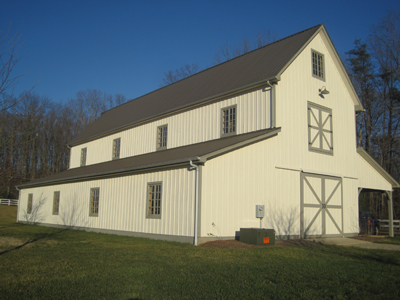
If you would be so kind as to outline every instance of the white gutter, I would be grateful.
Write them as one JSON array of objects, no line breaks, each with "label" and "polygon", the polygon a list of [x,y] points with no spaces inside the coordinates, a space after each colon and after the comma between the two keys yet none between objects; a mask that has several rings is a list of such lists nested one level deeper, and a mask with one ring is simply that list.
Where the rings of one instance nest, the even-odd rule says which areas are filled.
[{"label": "white gutter", "polygon": [[190,165],[196,169],[195,189],[195,212],[194,231],[194,245],[197,246],[198,244],[198,232],[197,234],[198,228],[198,201],[199,187],[198,189],[199,183],[199,167],[193,164],[191,159],[190,161]]}]

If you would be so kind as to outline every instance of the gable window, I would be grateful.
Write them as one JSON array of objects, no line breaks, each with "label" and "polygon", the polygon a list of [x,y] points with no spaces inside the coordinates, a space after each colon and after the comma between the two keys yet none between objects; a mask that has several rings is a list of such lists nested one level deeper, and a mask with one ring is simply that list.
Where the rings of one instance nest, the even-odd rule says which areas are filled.
[{"label": "gable window", "polygon": [[148,203],[147,208],[147,218],[161,218],[161,210],[162,188],[162,183],[160,182],[156,182],[154,183],[150,183],[148,184],[147,195],[147,199]]},{"label": "gable window", "polygon": [[28,194],[27,212],[27,214],[31,214],[32,213],[33,199],[33,194]]},{"label": "gable window", "polygon": [[313,76],[320,79],[325,80],[325,72],[324,59],[324,55],[313,50],[312,51],[312,62]]},{"label": "gable window", "polygon": [[169,125],[162,125],[157,128],[157,150],[159,150],[166,149],[167,147],[168,126]]},{"label": "gable window", "polygon": [[54,193],[53,200],[53,215],[58,215],[59,213],[59,205],[60,197],[60,193],[59,191],[55,191]]},{"label": "gable window", "polygon": [[81,151],[80,166],[83,167],[81,166],[86,166],[87,149],[88,148],[82,148]]},{"label": "gable window", "polygon": [[113,146],[112,159],[119,159],[120,157],[120,145],[121,139],[119,138],[113,140]]},{"label": "gable window", "polygon": [[90,209],[89,216],[98,216],[99,208],[99,188],[91,188],[90,197]]},{"label": "gable window", "polygon": [[328,108],[312,103],[308,102],[308,138],[309,150],[312,151],[328,154],[333,154],[333,138],[332,115],[332,110]]},{"label": "gable window", "polygon": [[221,113],[222,113],[221,118],[222,122],[221,127],[221,136],[225,136],[232,135],[236,134],[236,113],[237,109],[236,105],[230,107],[222,108]]}]

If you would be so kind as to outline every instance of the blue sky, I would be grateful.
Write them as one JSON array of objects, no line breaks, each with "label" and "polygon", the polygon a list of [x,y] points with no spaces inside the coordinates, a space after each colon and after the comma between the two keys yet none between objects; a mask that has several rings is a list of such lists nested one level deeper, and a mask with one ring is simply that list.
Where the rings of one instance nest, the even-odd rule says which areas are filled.
[{"label": "blue sky", "polygon": [[345,52],[353,48],[355,39],[365,39],[368,35],[371,25],[378,23],[386,14],[388,10],[400,9],[400,0],[375,0],[287,1],[238,1],[234,0],[226,1],[104,1],[100,0],[92,1],[76,0],[60,1],[42,1],[0,0],[0,29],[5,33],[12,21],[12,33],[18,32],[23,42],[19,52],[23,56],[16,66],[14,75],[24,74],[16,88],[17,92],[28,89],[38,82],[33,91],[41,96],[46,96],[55,101],[64,102],[73,97],[80,90],[97,89],[110,94],[121,93],[130,100],[161,87],[164,72],[178,68],[186,64],[197,63],[203,68],[209,67],[217,51],[224,43],[233,44],[240,42],[244,37],[254,38],[258,32],[271,31],[280,39],[319,24],[324,23],[339,54],[343,57]]}]

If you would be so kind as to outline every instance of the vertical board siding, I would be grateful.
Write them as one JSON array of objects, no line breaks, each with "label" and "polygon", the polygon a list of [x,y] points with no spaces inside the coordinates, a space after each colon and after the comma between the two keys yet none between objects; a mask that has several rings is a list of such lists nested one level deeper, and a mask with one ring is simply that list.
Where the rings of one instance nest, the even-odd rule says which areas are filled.
[{"label": "vertical board siding", "polygon": [[377,189],[389,191],[393,189],[390,183],[381,175],[366,161],[357,153],[357,167],[359,171],[360,176],[359,177],[359,187],[364,188]]},{"label": "vertical board siding", "polygon": [[197,108],[152,122],[86,143],[71,148],[71,168],[79,167],[80,163],[80,149],[87,147],[87,158],[86,165],[94,164],[112,160],[112,144],[114,139],[121,138],[120,154],[120,158],[128,157],[156,151],[156,137],[157,127],[161,125],[168,124],[168,135],[167,148],[173,148],[220,138],[221,122],[221,108],[237,104],[237,134],[240,134],[263,129],[269,128],[270,124],[270,92],[260,89],[251,92]]},{"label": "vertical board siding", "polygon": [[[282,80],[276,89],[277,95],[277,127],[282,126],[282,131],[279,148],[281,149],[277,164],[281,166],[289,166],[293,168],[301,168],[345,175],[357,178],[356,163],[356,152],[355,117],[354,104],[348,91],[335,65],[321,36],[317,35],[283,74]],[[323,106],[332,110],[333,138],[333,155],[330,155],[309,151],[308,142],[307,102]],[[326,82],[312,77],[311,49],[324,54],[325,62]],[[325,86],[330,93],[321,97],[318,90]]]},{"label": "vertical board siding", "polygon": [[[20,191],[20,205],[18,221],[27,221],[49,224],[126,231],[182,236],[193,236],[194,224],[193,218],[194,214],[194,184],[195,172],[184,168],[106,179],[26,189]],[[162,206],[161,219],[146,219],[147,197],[147,186],[148,182],[162,182]],[[90,188],[100,188],[99,212],[97,217],[89,217]],[[26,214],[27,201],[29,193],[33,193],[33,207],[42,201],[41,205],[34,216]],[[60,191],[60,206],[59,215],[52,215],[53,195],[54,191]]]}]

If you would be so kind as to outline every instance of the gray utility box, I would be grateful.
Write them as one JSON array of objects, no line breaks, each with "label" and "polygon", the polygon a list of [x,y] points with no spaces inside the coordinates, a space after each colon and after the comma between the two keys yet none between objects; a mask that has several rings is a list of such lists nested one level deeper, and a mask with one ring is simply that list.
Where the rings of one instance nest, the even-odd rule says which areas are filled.
[{"label": "gray utility box", "polygon": [[274,245],[275,243],[275,233],[274,229],[252,228],[240,228],[240,241],[245,243],[257,245]]}]

